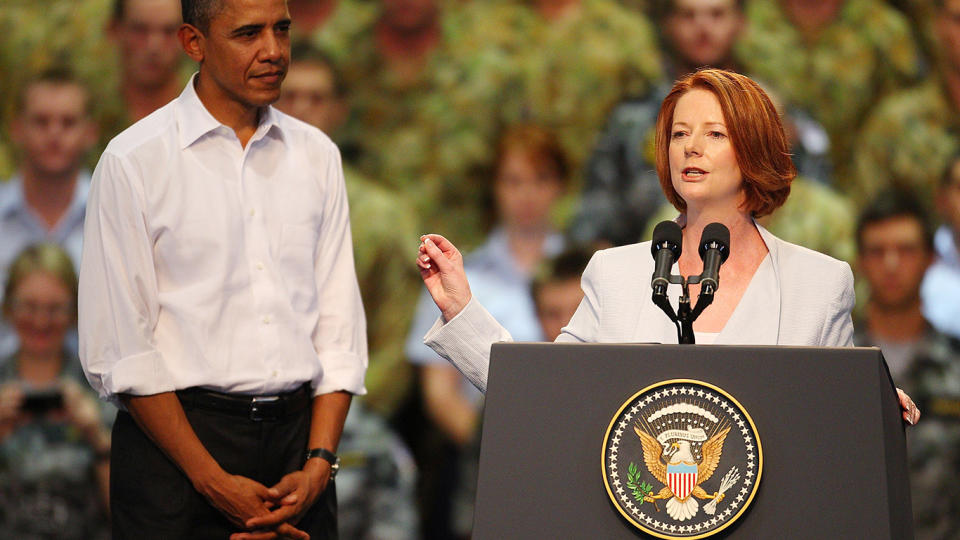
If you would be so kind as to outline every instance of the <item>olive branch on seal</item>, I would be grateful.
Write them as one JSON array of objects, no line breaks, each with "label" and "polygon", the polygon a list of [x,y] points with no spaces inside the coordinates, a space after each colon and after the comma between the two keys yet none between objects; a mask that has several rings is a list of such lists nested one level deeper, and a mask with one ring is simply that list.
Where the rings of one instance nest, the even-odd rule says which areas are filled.
[{"label": "olive branch on seal", "polygon": [[630,461],[628,468],[628,472],[626,485],[631,490],[634,497],[641,506],[645,502],[644,497],[651,494],[653,486],[648,483],[640,481],[641,474],[636,464]]}]

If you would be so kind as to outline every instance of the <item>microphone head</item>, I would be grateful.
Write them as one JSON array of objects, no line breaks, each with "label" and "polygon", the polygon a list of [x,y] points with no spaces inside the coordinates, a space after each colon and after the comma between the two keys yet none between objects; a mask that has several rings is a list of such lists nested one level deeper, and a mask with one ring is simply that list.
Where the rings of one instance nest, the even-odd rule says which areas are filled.
[{"label": "microphone head", "polygon": [[717,222],[706,225],[703,231],[698,251],[701,258],[703,258],[707,250],[713,248],[718,249],[721,257],[721,263],[725,262],[729,255],[730,236],[729,229],[724,225]]},{"label": "microphone head", "polygon": [[680,227],[676,222],[670,220],[666,220],[658,223],[653,232],[651,248],[651,252],[654,258],[661,249],[666,248],[672,252],[675,260],[679,259],[682,249],[682,231]]}]

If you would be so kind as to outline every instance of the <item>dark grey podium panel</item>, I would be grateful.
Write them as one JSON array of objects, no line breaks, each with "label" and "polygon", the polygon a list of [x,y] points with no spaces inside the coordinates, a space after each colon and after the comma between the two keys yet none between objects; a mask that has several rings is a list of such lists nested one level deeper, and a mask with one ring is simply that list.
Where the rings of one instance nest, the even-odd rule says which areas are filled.
[{"label": "dark grey podium panel", "polygon": [[544,538],[583,539],[651,538],[623,519],[610,500],[603,484],[601,453],[606,429],[623,402],[648,385],[668,379],[697,379],[722,388],[741,403],[757,426],[763,450],[763,471],[758,492],[750,508],[733,525],[710,538],[821,538],[908,539],[913,537],[904,430],[895,391],[878,348],[742,347],[738,346],[498,344],[493,347],[484,418],[474,530],[474,539]]}]

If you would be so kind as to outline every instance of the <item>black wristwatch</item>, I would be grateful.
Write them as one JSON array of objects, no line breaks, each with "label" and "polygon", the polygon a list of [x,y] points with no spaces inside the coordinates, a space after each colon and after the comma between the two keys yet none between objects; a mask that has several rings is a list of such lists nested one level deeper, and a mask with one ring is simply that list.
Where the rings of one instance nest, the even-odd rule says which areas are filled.
[{"label": "black wristwatch", "polygon": [[340,458],[332,452],[322,447],[317,448],[309,449],[307,453],[305,461],[307,461],[313,458],[320,458],[325,460],[331,465],[331,473],[330,478],[334,479],[340,467]]}]

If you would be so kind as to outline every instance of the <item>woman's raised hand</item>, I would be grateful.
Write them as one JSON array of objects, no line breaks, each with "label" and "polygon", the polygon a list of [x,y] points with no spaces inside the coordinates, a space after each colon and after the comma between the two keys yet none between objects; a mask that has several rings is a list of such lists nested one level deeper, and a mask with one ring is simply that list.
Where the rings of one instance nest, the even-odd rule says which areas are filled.
[{"label": "woman's raised hand", "polygon": [[421,276],[428,291],[441,312],[444,321],[449,321],[463,310],[472,297],[464,268],[462,255],[456,247],[441,235],[433,234],[422,235],[417,262]]}]

